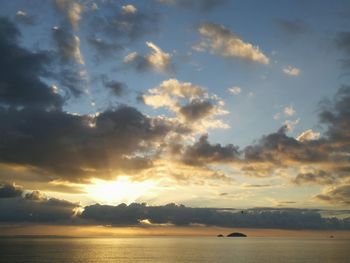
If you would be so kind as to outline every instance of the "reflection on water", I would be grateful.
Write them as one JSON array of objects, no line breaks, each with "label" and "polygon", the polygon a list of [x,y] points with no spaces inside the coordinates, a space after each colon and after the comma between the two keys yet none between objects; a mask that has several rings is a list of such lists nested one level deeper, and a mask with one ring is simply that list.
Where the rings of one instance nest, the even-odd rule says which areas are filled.
[{"label": "reflection on water", "polygon": [[326,239],[270,238],[213,238],[201,237],[195,238],[167,237],[144,237],[142,238],[0,238],[0,262],[9,263],[18,262],[47,262],[54,263],[58,262],[81,263],[99,262],[103,263],[108,262],[160,262],[164,263],[173,262],[238,262],[267,262],[311,262],[328,262],[332,263],[343,262],[350,262],[350,240]]}]

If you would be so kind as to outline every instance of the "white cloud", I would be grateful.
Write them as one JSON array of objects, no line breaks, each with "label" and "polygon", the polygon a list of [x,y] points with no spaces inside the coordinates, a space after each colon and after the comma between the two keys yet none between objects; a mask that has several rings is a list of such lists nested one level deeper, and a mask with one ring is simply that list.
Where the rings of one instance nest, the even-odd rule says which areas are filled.
[{"label": "white cloud", "polygon": [[126,5],[123,5],[122,7],[122,11],[126,14],[133,14],[137,12],[137,8],[134,6],[130,4]]},{"label": "white cloud", "polygon": [[124,57],[124,63],[130,64],[134,66],[138,70],[142,71],[143,70],[148,70],[152,69],[158,72],[172,72],[173,66],[171,60],[172,55],[163,51],[163,50],[153,43],[151,42],[146,42],[146,45],[151,49],[151,53],[145,56],[141,55],[136,52],[130,53]]},{"label": "white cloud", "polygon": [[65,12],[67,18],[70,23],[75,30],[78,29],[78,25],[80,20],[81,20],[81,14],[83,10],[83,6],[79,3],[75,1],[69,0],[56,0],[56,4],[58,8]]},{"label": "white cloud", "polygon": [[297,137],[296,139],[301,142],[313,140],[315,140],[319,139],[320,135],[320,133],[316,132],[315,132],[311,129],[309,129],[303,132],[298,136]]},{"label": "white cloud", "polygon": [[299,124],[300,120],[301,119],[298,119],[294,120],[286,120],[284,123],[285,127],[286,125],[286,130],[289,132],[293,132],[296,125]]},{"label": "white cloud", "polygon": [[155,70],[161,72],[168,71],[171,63],[171,55],[168,53],[163,52],[162,49],[161,49],[153,43],[151,42],[146,42],[146,44],[151,50],[152,48],[152,53],[147,56],[146,58],[151,65],[152,65]]},{"label": "white cloud", "polygon": [[295,115],[296,111],[294,110],[293,106],[286,106],[284,109],[284,114],[287,116],[291,116]]},{"label": "white cloud", "polygon": [[143,98],[146,104],[151,106],[155,108],[166,107],[173,111],[177,111],[179,107],[178,98],[183,99],[189,100],[198,98],[202,97],[206,95],[206,91],[201,87],[193,84],[189,82],[181,82],[176,79],[171,79],[163,81],[159,86],[149,90],[147,95],[144,95]]},{"label": "white cloud", "polygon": [[16,16],[24,17],[27,16],[27,13],[21,10],[20,10],[16,12]]},{"label": "white cloud", "polygon": [[137,52],[133,52],[128,54],[124,57],[124,60],[123,58],[124,63],[129,63],[135,60],[138,55],[138,54]]},{"label": "white cloud", "polygon": [[259,47],[253,45],[249,43],[245,42],[232,32],[226,28],[224,26],[210,23],[205,23],[200,26],[198,30],[203,39],[199,44],[194,47],[194,49],[200,51],[209,50],[214,53],[216,53],[224,57],[237,57],[248,60],[264,64],[269,64],[269,59],[264,53],[260,51]]},{"label": "white cloud", "polygon": [[233,86],[233,87],[228,88],[228,90],[231,94],[236,95],[240,94],[242,90],[241,89],[241,88],[237,86]]},{"label": "white cloud", "polygon": [[288,66],[282,69],[282,71],[286,74],[290,76],[296,76],[300,75],[301,72],[300,69],[296,68],[297,67]]},{"label": "white cloud", "polygon": [[207,132],[207,129],[218,128],[228,128],[229,126],[221,120],[216,119],[216,116],[223,115],[229,113],[224,108],[225,104],[217,95],[209,95],[203,87],[187,82],[181,82],[176,79],[170,79],[165,81],[164,81],[157,86],[151,89],[145,94],[142,97],[145,104],[157,109],[158,108],[166,108],[176,115],[175,119],[181,123],[191,128],[192,132]]}]

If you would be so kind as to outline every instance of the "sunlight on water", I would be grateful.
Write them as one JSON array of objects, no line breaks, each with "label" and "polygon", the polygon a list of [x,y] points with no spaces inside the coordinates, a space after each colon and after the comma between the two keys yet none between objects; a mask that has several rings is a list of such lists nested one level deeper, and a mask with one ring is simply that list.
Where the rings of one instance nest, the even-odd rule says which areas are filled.
[{"label": "sunlight on water", "polygon": [[284,238],[248,238],[244,239],[224,238],[185,238],[147,237],[143,238],[0,238],[0,262],[12,263],[16,262],[37,263],[47,262],[54,263],[59,262],[82,263],[99,262],[103,263],[118,262],[155,262],[159,263],[182,262],[223,262],[243,262],[247,263],[254,262],[288,262],[327,262],[331,263],[350,262],[350,240],[342,239],[312,239]]}]

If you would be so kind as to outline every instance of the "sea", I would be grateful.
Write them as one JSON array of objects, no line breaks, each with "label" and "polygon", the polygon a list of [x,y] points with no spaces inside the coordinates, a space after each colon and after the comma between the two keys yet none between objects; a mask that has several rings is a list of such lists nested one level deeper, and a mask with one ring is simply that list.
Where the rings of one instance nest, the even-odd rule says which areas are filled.
[{"label": "sea", "polygon": [[175,262],[194,263],[213,262],[226,263],[284,263],[299,262],[318,263],[322,262],[337,263],[350,263],[350,239],[324,238],[301,238],[291,237],[287,238],[275,237],[267,238],[263,237],[231,238],[203,237],[151,237],[95,238],[26,237],[1,237],[0,242],[0,263],[41,263],[45,262],[52,263],[64,262],[71,263],[98,263],[137,262],[168,263]]}]

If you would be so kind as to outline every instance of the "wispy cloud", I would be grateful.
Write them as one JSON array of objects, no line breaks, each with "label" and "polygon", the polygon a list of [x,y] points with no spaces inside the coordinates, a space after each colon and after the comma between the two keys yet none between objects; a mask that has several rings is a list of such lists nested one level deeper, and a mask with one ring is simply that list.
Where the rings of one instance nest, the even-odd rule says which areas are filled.
[{"label": "wispy cloud", "polygon": [[236,95],[240,94],[242,90],[241,88],[237,86],[233,86],[233,87],[228,88],[228,90],[231,94]]},{"label": "wispy cloud", "polygon": [[286,106],[283,111],[285,115],[289,117],[295,115],[296,111],[294,110],[293,106],[289,105],[291,106]]},{"label": "wispy cloud", "polygon": [[221,25],[210,23],[205,23],[200,25],[198,29],[199,34],[202,36],[202,40],[198,44],[194,46],[194,49],[198,51],[210,50],[212,52],[220,55],[224,57],[233,58],[239,58],[263,64],[269,64],[269,59],[258,47],[244,41],[235,34],[228,29]]},{"label": "wispy cloud", "polygon": [[295,67],[291,66],[287,66],[282,69],[282,71],[287,75],[295,77],[300,75],[301,74],[301,70]]}]

